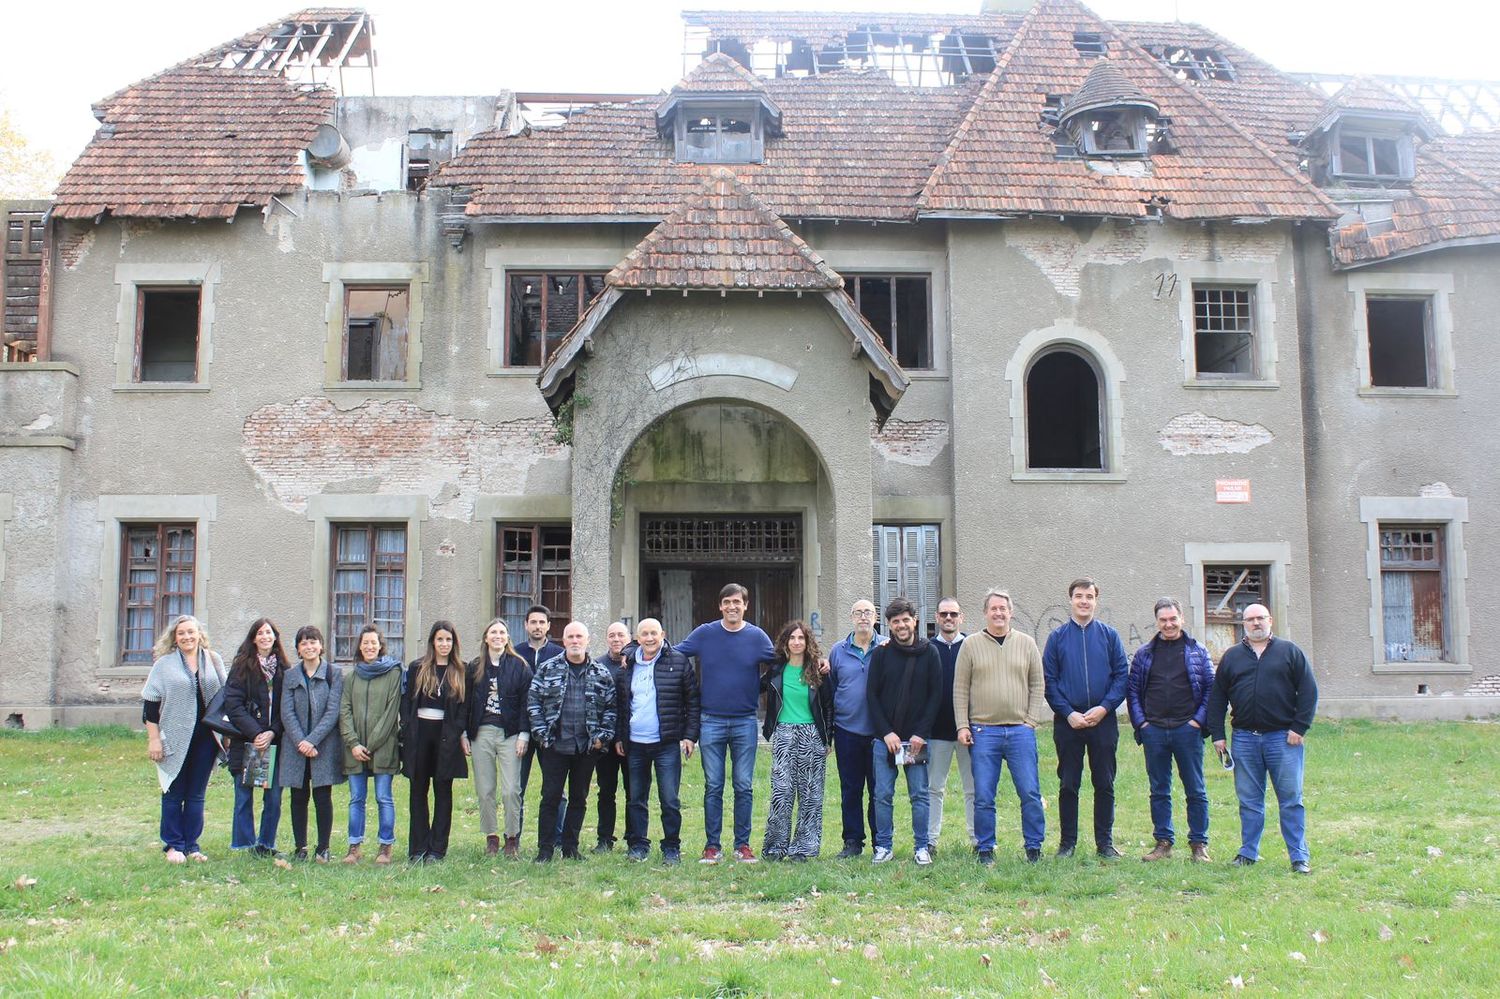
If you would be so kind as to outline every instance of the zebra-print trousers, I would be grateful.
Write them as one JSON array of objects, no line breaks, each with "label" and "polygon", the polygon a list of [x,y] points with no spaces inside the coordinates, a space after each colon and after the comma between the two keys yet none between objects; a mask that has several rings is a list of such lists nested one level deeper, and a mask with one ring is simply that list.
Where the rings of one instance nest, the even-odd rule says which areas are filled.
[{"label": "zebra-print trousers", "polygon": [[[826,767],[826,748],[819,736],[816,725],[810,724],[778,724],[772,735],[771,801],[762,852],[769,859],[785,856],[816,858],[820,852],[823,815],[823,801]],[[795,835],[792,835],[792,815],[794,802],[798,807]]]}]

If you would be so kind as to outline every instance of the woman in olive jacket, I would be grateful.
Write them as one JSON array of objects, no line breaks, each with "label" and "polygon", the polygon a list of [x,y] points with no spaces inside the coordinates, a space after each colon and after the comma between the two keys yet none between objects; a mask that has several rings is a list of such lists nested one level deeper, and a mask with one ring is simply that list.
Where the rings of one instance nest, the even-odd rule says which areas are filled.
[{"label": "woman in olive jacket", "polygon": [[353,669],[346,675],[340,706],[340,734],[344,745],[343,764],[350,786],[348,825],[348,852],[342,862],[353,865],[361,860],[366,821],[366,803],[369,780],[373,778],[377,803],[379,850],[374,862],[381,865],[390,864],[395,837],[394,775],[400,771],[400,710],[403,673],[399,659],[388,655],[383,636],[375,625],[369,623],[359,633]]},{"label": "woman in olive jacket", "polygon": [[425,655],[409,664],[401,706],[402,728],[402,772],[409,780],[409,862],[416,863],[439,862],[445,857],[451,829],[453,780],[468,778],[467,757],[471,751],[468,731],[473,691],[479,686],[461,657],[455,626],[441,619],[430,628]]},{"label": "woman in olive jacket", "polygon": [[314,860],[327,864],[332,822],[331,786],[345,781],[338,727],[343,672],[323,657],[323,635],[317,627],[307,624],[296,633],[296,648],[300,661],[285,673],[281,708],[284,750],[279,758],[278,783],[291,789],[291,814],[297,860],[306,860],[308,801],[311,796],[316,810],[317,838]]}]

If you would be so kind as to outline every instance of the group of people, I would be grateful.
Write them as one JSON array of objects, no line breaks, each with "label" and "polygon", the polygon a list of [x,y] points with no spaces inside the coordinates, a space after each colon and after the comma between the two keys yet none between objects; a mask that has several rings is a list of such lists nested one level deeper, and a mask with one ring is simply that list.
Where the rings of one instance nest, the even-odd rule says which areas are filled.
[{"label": "group of people", "polygon": [[[1069,584],[1070,619],[1050,633],[1044,647],[1011,626],[1012,600],[1002,589],[985,593],[983,629],[966,636],[957,599],[939,601],[936,636],[928,640],[911,601],[897,597],[884,608],[886,636],[876,632],[876,607],[866,599],[852,605],[851,631],[825,654],[805,621],[790,621],[772,638],[746,619],[749,593],[736,583],[720,591],[720,616],[671,645],[657,619],[608,626],[605,652],[594,657],[582,622],[567,623],[560,646],[550,640],[551,614],[539,604],[527,610],[525,642],[515,646],[501,618],[485,627],[480,654],[466,663],[450,621],[432,625],[423,656],[403,666],[372,624],[362,629],[347,673],[324,659],[323,635],[311,624],[296,631],[292,662],[273,622],[254,622],[226,671],[194,617],[178,617],[163,634],[143,693],[149,757],[157,764],[162,790],[161,838],[168,862],[205,861],[200,845],[205,790],[221,747],[210,723],[218,717],[235,789],[231,847],[274,855],[283,788],[291,789],[295,857],[308,860],[308,801],[317,815],[312,860],[330,862],[333,784],[350,782],[347,864],[363,860],[368,787],[374,783],[378,817],[376,864],[390,864],[395,842],[394,774],[409,778],[409,861],[442,861],[451,835],[453,780],[466,778],[471,759],[486,854],[518,857],[525,789],[536,758],[543,774],[535,860],[581,859],[580,841],[591,785],[597,786],[597,853],[614,849],[618,793],[624,783],[627,856],[648,860],[651,788],[657,787],[662,862],[680,864],[682,761],[699,754],[704,772],[704,865],[723,861],[725,780],[732,782],[731,856],[743,863],[759,860],[750,842],[756,762],[762,736],[771,746],[771,798],[760,854],[767,860],[806,861],[821,855],[826,757],[834,755],[841,794],[842,860],[860,857],[868,835],[876,865],[894,857],[894,798],[898,775],[905,775],[916,865],[932,864],[942,826],[944,792],[955,757],[961,774],[968,840],[980,864],[995,863],[997,783],[1006,764],[1019,802],[1021,838],[1027,862],[1039,861],[1046,835],[1035,733],[1050,711],[1059,785],[1059,858],[1075,854],[1084,763],[1092,781],[1094,850],[1112,860],[1118,715],[1122,703],[1145,754],[1155,845],[1143,861],[1167,859],[1174,848],[1172,770],[1185,790],[1191,859],[1209,861],[1204,742],[1210,738],[1225,769],[1233,769],[1241,820],[1240,866],[1258,861],[1269,775],[1293,871],[1310,873],[1302,799],[1303,740],[1316,708],[1316,685],[1303,651],[1273,634],[1270,612],[1258,603],[1243,610],[1244,638],[1214,666],[1207,650],[1185,632],[1179,602],[1165,597],[1155,607],[1157,633],[1129,658],[1117,631],[1096,618],[1098,586],[1084,577]],[[1225,715],[1232,708],[1233,735],[1226,743]]]}]

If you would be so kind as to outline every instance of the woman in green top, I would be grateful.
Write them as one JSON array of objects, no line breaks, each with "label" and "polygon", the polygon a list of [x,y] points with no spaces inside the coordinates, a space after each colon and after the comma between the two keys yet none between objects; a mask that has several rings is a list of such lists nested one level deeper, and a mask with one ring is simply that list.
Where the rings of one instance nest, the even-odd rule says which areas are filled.
[{"label": "woman in green top", "polygon": [[[827,757],[833,733],[833,689],[820,670],[821,652],[805,622],[795,619],[783,626],[775,644],[776,655],[760,681],[767,700],[763,733],[772,745],[772,794],[762,854],[766,860],[805,861],[819,855],[821,844],[823,795]],[[796,832],[792,833],[793,804],[797,805]]]}]

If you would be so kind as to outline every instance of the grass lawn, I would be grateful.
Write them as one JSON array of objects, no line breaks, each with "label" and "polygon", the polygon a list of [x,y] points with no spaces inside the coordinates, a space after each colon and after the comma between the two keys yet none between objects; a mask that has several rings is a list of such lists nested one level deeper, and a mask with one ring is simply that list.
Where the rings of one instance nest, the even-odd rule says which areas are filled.
[{"label": "grass lawn", "polygon": [[[1500,726],[1481,724],[1402,725],[1321,721],[1309,734],[1307,800],[1314,876],[1293,877],[1271,813],[1259,866],[1232,868],[1239,824],[1230,777],[1210,765],[1212,865],[1138,862],[1151,841],[1142,754],[1126,735],[1121,742],[1116,841],[1127,859],[1105,866],[1091,855],[1055,861],[1055,763],[1048,732],[1039,733],[1049,824],[1047,859],[1037,866],[1022,863],[1016,800],[1002,777],[997,865],[987,872],[972,863],[965,840],[957,773],[952,774],[938,862],[922,870],[910,862],[909,812],[897,789],[897,861],[878,869],[863,861],[704,866],[691,862],[702,846],[701,768],[689,761],[684,776],[684,865],[629,864],[621,852],[576,863],[486,862],[470,783],[458,785],[453,843],[447,863],[423,868],[300,864],[288,871],[227,849],[231,789],[225,772],[216,773],[208,795],[207,864],[168,867],[157,847],[158,792],[142,735],[114,728],[0,735],[0,995],[400,995],[521,993],[584,996],[719,995],[1200,995],[1243,994],[1481,996],[1500,990]],[[753,843],[758,852],[769,791],[769,755],[761,753]],[[824,856],[840,846],[836,780],[830,767]],[[342,854],[347,789],[336,788],[333,851]],[[539,771],[531,791],[523,850],[532,853]],[[398,851],[404,852],[406,783],[397,779]],[[290,809],[284,808],[280,843],[290,848]],[[1186,854],[1181,797],[1175,818]],[[592,808],[585,825],[585,846],[592,844]]]}]

